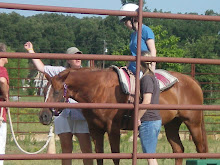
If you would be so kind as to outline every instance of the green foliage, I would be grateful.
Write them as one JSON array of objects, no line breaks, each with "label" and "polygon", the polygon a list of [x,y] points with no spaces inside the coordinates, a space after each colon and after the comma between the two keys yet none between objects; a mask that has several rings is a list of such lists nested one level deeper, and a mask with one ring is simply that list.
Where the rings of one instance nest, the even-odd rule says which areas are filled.
[{"label": "green foliage", "polygon": [[[215,43],[219,41],[217,40],[220,39],[216,36],[201,36],[201,38],[195,41],[188,41],[188,43],[186,43],[187,52],[187,56],[189,57],[193,57],[207,59],[220,59],[215,51]],[[216,84],[219,82],[220,78],[214,74],[210,74],[213,73],[220,73],[220,67],[217,65],[206,65],[198,64],[197,66],[196,64],[196,68],[195,72],[198,73],[202,73],[204,74],[197,75],[196,78],[202,85],[202,89],[205,90],[209,90],[218,89],[220,85]],[[204,97],[207,98],[219,98],[219,92],[215,92],[217,93],[204,93]],[[214,100],[209,100],[205,102],[208,103],[213,103]],[[205,84],[208,82],[213,83],[211,84]]]},{"label": "green foliage", "polygon": [[[22,84],[22,79],[26,78],[27,78],[27,77],[29,73],[30,72],[26,69],[16,69],[19,68],[28,68],[28,60],[26,59],[14,59],[14,58],[12,59],[8,58],[8,64],[6,64],[7,69],[8,67],[8,72],[10,80],[10,86],[14,87],[18,86],[22,86],[25,84]],[[10,47],[7,47],[7,52],[13,52]],[[18,77],[21,78],[21,79],[18,79]]]},{"label": "green foliage", "polygon": [[217,14],[219,13],[212,11],[214,10],[207,10],[205,13],[205,15],[215,16],[219,16],[220,14]]},{"label": "green foliage", "polygon": [[[114,55],[129,55],[130,54],[130,50],[128,44],[127,47],[126,45],[124,49],[121,49],[118,51],[113,52]],[[127,65],[128,62],[124,61],[116,61],[112,64],[117,66],[119,67],[122,67]]]},{"label": "green foliage", "polygon": [[[18,70],[20,69],[14,69],[19,67],[18,66],[21,68],[28,68],[28,60],[26,59],[8,59],[9,62],[8,63],[6,66],[9,68],[13,68],[12,69],[8,69],[9,76],[11,80],[10,81],[10,86],[17,86],[19,83],[21,86],[21,80],[16,79],[19,75],[20,78],[26,78],[28,74],[29,71],[24,69]],[[11,79],[14,78],[15,78],[15,79]]]},{"label": "green foliage", "polygon": [[[123,24],[119,22],[118,17],[108,16],[107,18],[100,22],[100,37],[102,41],[105,40],[107,41],[108,54],[113,54],[114,51],[117,51],[124,48],[125,46],[129,44],[129,38],[130,34],[128,29]],[[101,53],[103,53],[103,41],[102,44],[102,49]]]},{"label": "green foliage", "polygon": [[[91,44],[96,52],[96,54],[105,54],[109,55],[114,54],[116,53],[113,53],[119,51],[129,44],[129,33],[128,29],[124,27],[124,25],[119,22],[118,17],[109,16],[105,19],[100,21],[99,24],[98,30],[96,34],[96,37],[91,40],[93,41]],[[115,66],[115,62],[113,61],[105,61],[105,67],[108,67],[114,64]],[[104,52],[104,40],[108,51],[106,52]],[[100,65],[99,60],[97,63],[98,67]],[[90,35],[91,38],[94,35]]]},{"label": "green foliage", "polygon": [[[175,57],[177,58],[184,57],[184,51],[178,44],[180,40],[180,38],[173,35],[169,36],[167,30],[163,30],[165,29],[161,26],[153,26],[151,27],[155,34],[155,41],[157,52],[157,56],[160,57]],[[166,70],[170,70],[180,72],[184,71],[183,70],[183,66],[182,64],[174,63],[158,63],[157,66],[157,68],[162,68]]]},{"label": "green foliage", "polygon": [[35,88],[35,84],[33,79],[29,81],[30,88],[27,89],[28,96],[29,95],[35,95],[37,93],[37,89]]},{"label": "green foliage", "polygon": [[[65,53],[66,49],[70,47],[75,46],[82,50],[84,54],[97,54],[120,55],[130,55],[129,46],[128,48],[131,30],[130,32],[123,24],[119,23],[118,16],[108,16],[103,19],[102,17],[84,17],[80,19],[70,15],[57,14],[53,13],[45,14],[39,14],[29,17],[24,17],[14,12],[9,14],[0,13],[0,41],[5,43],[15,52],[26,52],[23,47],[24,43],[28,41],[33,42],[35,51],[41,53]],[[220,25],[218,22],[210,21],[173,20],[169,19],[144,18],[143,23],[151,27],[155,33],[157,54],[158,57],[178,57],[201,58],[208,58],[219,59],[220,55],[219,38]],[[12,79],[11,82],[11,86],[17,86],[22,83],[15,76],[32,78],[36,74],[36,70],[31,70],[27,76],[28,70],[20,70],[9,69],[9,75]],[[190,73],[190,68],[185,64],[157,63],[157,68]],[[29,67],[34,68],[31,60],[21,59],[10,59],[9,63],[7,67],[11,65],[16,68],[20,65],[21,68]],[[217,66],[207,67],[209,65],[196,65],[196,72],[200,74],[205,73],[219,73]],[[95,61],[95,65],[101,67],[102,67],[104,63],[106,68],[112,65],[125,66],[127,62],[123,61],[99,61]],[[219,76],[204,76],[196,77],[199,81],[206,82],[210,81],[214,82],[219,81]],[[43,62],[50,65],[65,65],[66,60],[58,60],[44,59]],[[203,89],[208,89],[212,88],[214,90],[220,88],[215,84],[209,85],[203,85]],[[220,15],[212,10],[207,10],[205,14],[208,15]],[[121,1],[122,3],[137,2],[138,1]],[[220,98],[216,95],[219,93],[214,93],[211,97]],[[83,61],[83,66],[87,66],[87,61]],[[161,10],[154,10],[154,12],[164,12]],[[144,10],[150,12],[145,5]],[[108,51],[104,53],[104,47],[106,47]],[[212,95],[205,94],[206,98]],[[197,13],[189,13],[193,14],[197,15]]]}]

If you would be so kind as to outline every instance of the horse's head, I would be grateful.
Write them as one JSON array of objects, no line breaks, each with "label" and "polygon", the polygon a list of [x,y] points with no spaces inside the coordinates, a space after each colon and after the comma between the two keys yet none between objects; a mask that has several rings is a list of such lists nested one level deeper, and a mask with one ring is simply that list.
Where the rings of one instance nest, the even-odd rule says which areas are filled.
[{"label": "horse's head", "polygon": [[[80,102],[92,102],[91,100],[98,94],[94,92],[93,91],[99,91],[98,88],[99,90],[97,83],[97,76],[93,74],[93,78],[89,79],[91,75],[91,71],[97,71],[97,69],[85,68],[81,68],[79,69],[67,69],[61,72],[57,75],[51,78],[47,86],[44,91],[45,95],[45,102],[66,102],[68,98],[72,98],[77,101]],[[59,109],[50,107],[52,108],[43,108],[40,113],[39,118],[41,123],[45,125],[47,125],[51,123],[54,115],[59,112],[60,112],[64,109],[63,108]],[[88,82],[89,82],[93,85],[88,86]],[[88,79],[91,81],[87,81]],[[92,89],[92,91],[91,90],[88,89]]]},{"label": "horse's head", "polygon": [[[69,72],[63,72],[66,74],[60,74],[53,77],[49,79],[47,86],[44,89],[44,96],[45,102],[65,102],[67,99],[68,98],[67,93],[67,87],[64,81],[67,76]],[[39,116],[39,118],[40,122],[44,125],[49,125],[52,121],[54,116],[58,115],[63,109],[48,108],[44,108],[40,111]]]}]

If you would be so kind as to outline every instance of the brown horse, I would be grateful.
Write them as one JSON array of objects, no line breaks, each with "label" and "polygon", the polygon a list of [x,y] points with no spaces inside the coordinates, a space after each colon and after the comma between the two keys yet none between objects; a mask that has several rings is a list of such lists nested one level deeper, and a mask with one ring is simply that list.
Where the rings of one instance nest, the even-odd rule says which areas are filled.
[{"label": "brown horse", "polygon": [[[77,71],[73,69],[67,69],[51,79],[52,86],[47,102],[58,102],[63,101],[63,94],[66,93],[66,97],[70,97],[81,103],[127,103],[128,95],[124,94],[119,84],[118,75],[111,68],[102,70],[96,69],[90,69],[78,69]],[[208,152],[208,148],[205,129],[204,126],[203,111],[189,110],[161,110],[160,112],[168,141],[171,145],[174,153],[183,153],[184,149],[179,136],[179,127],[183,121],[185,123],[191,134],[198,153]],[[105,109],[93,109],[87,110],[83,109],[82,111],[88,123],[90,132],[95,145],[95,151],[98,153],[103,153],[103,141],[105,132],[108,133],[109,140],[111,147],[111,151],[114,153],[119,153],[120,151],[119,147],[120,143],[120,134],[121,122],[124,114],[128,110],[116,109],[109,110]],[[203,104],[203,94],[201,89],[197,82],[189,76],[174,72],[170,72],[173,76],[177,77],[179,81],[170,88],[161,93],[160,98],[160,104],[194,104],[199,105]],[[51,122],[52,116],[51,110],[47,109],[43,109],[40,113],[40,121],[44,124],[48,124]],[[182,164],[182,159],[176,159],[175,164],[178,165]],[[102,165],[104,160],[100,159],[97,161],[98,165]],[[114,164],[119,165],[119,159],[114,159]],[[64,89],[64,84],[67,84],[67,89]]]}]

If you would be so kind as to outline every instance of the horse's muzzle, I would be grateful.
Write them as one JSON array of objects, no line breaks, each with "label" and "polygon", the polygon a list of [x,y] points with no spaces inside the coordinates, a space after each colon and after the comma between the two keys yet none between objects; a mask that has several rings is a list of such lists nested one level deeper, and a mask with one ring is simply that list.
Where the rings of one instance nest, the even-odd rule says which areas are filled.
[{"label": "horse's muzzle", "polygon": [[53,119],[52,120],[53,114],[54,113],[50,113],[52,112],[47,110],[42,110],[39,115],[39,119],[42,124],[45,125],[49,125],[51,123]]}]

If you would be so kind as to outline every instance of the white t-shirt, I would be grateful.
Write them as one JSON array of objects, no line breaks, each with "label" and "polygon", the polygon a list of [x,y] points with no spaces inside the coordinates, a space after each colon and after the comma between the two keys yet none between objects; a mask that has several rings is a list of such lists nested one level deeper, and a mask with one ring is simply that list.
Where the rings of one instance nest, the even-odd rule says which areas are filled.
[{"label": "white t-shirt", "polygon": [[[81,109],[73,109],[68,108],[64,109],[60,115],[67,118],[67,117],[71,117],[72,120],[85,120],[85,119],[81,111]],[[60,66],[50,66],[46,65],[44,69],[44,72],[48,74],[52,77],[58,74],[67,68]],[[78,102],[71,98],[68,98],[68,102],[71,103],[76,103]]]}]

